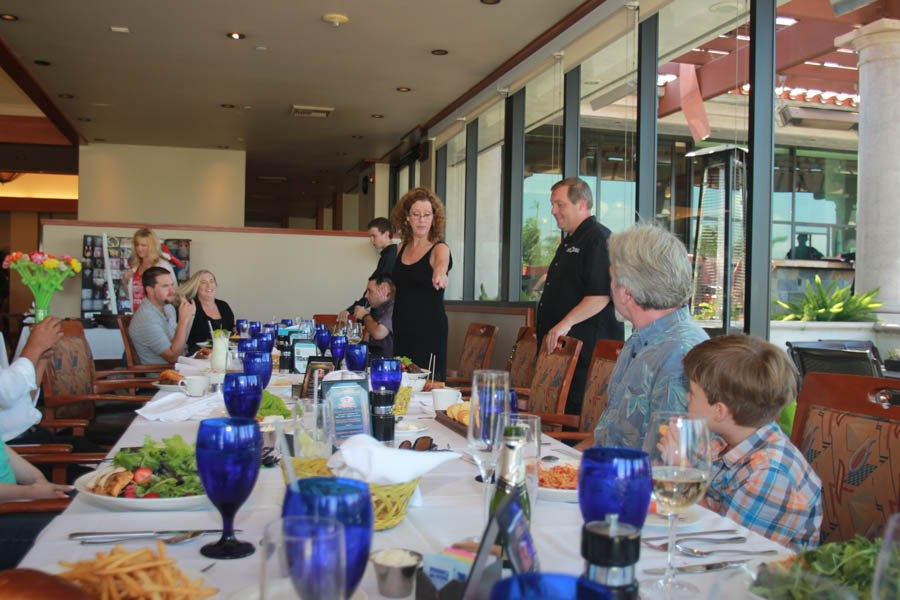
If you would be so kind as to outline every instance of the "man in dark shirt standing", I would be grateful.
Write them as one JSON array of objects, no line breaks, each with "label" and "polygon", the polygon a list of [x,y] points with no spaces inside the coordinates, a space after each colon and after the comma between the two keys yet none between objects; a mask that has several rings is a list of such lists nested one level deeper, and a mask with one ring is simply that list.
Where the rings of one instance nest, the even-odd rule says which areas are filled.
[{"label": "man in dark shirt standing", "polygon": [[[390,221],[382,216],[372,220],[367,227],[370,242],[375,249],[381,250],[379,261],[370,279],[380,274],[391,274],[397,255],[397,247],[393,242]],[[349,307],[338,314],[338,321],[345,321],[355,310],[356,306],[369,307],[365,295]]]},{"label": "man in dark shirt standing", "polygon": [[566,413],[579,414],[593,347],[598,339],[622,340],[624,336],[624,325],[616,319],[613,305],[610,301],[610,277],[607,241],[611,232],[591,215],[593,201],[590,189],[581,178],[571,177],[556,183],[551,190],[552,213],[566,237],[559,246],[549,269],[541,298],[537,308],[537,334],[539,347],[548,354],[555,349],[561,336],[567,335],[581,340],[583,344],[571,385],[566,406]]},{"label": "man in dark shirt standing", "polygon": [[392,317],[393,311],[393,283],[388,275],[380,273],[372,276],[368,283],[365,297],[372,308],[371,312],[360,306],[356,306],[353,316],[365,326],[369,334],[369,357],[393,357]]}]

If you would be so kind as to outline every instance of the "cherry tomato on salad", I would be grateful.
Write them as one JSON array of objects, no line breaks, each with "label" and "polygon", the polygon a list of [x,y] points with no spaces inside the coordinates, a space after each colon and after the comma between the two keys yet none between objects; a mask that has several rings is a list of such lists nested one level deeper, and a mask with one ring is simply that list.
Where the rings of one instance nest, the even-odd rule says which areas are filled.
[{"label": "cherry tomato on salad", "polygon": [[144,483],[148,481],[152,478],[153,474],[151,469],[144,467],[137,469],[134,473],[134,481],[139,484]]},{"label": "cherry tomato on salad", "polygon": [[155,493],[149,493],[144,495],[143,498],[159,498],[160,496],[159,494],[154,492]]}]

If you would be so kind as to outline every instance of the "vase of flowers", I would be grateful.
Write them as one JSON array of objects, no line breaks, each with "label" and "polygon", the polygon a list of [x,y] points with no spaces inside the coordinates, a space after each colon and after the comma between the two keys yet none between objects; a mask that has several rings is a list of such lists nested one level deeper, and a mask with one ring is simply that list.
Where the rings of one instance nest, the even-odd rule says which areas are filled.
[{"label": "vase of flowers", "polygon": [[81,271],[81,263],[76,259],[67,255],[58,257],[52,254],[37,252],[27,254],[20,252],[12,252],[4,258],[2,265],[3,269],[12,269],[18,272],[22,279],[23,284],[29,288],[34,296],[35,312],[35,323],[38,323],[49,314],[50,303],[55,292],[62,289],[62,282],[68,277],[73,276]]}]

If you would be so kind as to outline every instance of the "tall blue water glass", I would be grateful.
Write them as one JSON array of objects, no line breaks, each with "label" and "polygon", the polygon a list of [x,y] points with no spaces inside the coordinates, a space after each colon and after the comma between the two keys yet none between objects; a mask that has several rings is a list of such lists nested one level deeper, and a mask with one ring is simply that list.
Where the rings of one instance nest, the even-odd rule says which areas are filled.
[{"label": "tall blue water glass", "polygon": [[205,556],[217,559],[240,558],[254,554],[255,544],[237,540],[234,535],[234,519],[237,511],[249,496],[256,482],[260,466],[262,440],[258,424],[255,419],[239,418],[219,418],[201,421],[198,431],[196,445],[196,458],[198,473],[207,495],[221,514],[223,522],[223,532],[220,541],[204,546],[200,552]]},{"label": "tall blue water glass", "polygon": [[253,337],[261,331],[261,322],[257,321],[250,321],[248,325],[248,331],[251,338]]},{"label": "tall blue water glass", "polygon": [[267,386],[271,378],[272,372],[272,357],[270,352],[262,351],[246,351],[244,357],[243,362],[244,374],[249,375],[258,375],[263,389]]},{"label": "tall blue water glass", "polygon": [[282,511],[282,517],[297,516],[315,516],[335,518],[343,524],[345,535],[346,561],[346,598],[351,597],[365,571],[374,529],[374,517],[368,484],[354,479],[325,477],[314,477],[297,480],[287,486]]},{"label": "tall blue water glass", "polygon": [[293,326],[293,322],[294,323],[292,319],[286,318],[287,319],[282,319],[280,323],[282,327],[289,327]]},{"label": "tall blue water glass", "polygon": [[584,450],[578,476],[578,495],[580,508],[585,522],[605,519],[608,514],[617,513],[620,520],[641,529],[648,513],[652,488],[652,473],[649,457],[646,452],[629,448],[607,447],[595,447]]},{"label": "tall blue water glass", "polygon": [[325,351],[329,346],[331,338],[331,332],[323,325],[318,327],[316,332],[315,337],[316,344],[320,351],[322,356],[324,356]]},{"label": "tall blue water glass", "polygon": [[256,351],[259,349],[257,340],[252,338],[243,338],[237,341],[238,359],[243,360],[246,352],[251,351]]},{"label": "tall blue water glass", "polygon": [[234,417],[255,418],[259,410],[263,388],[261,384],[261,378],[257,375],[249,375],[237,373],[227,373],[224,380],[223,393],[225,403],[229,416]]},{"label": "tall blue water glass", "polygon": [[346,336],[340,335],[336,335],[331,338],[330,346],[331,352],[336,368],[340,368],[340,362],[344,357],[347,344],[347,340]]},{"label": "tall blue water glass", "polygon": [[260,595],[262,599],[286,598],[289,594],[285,582],[291,583],[298,596],[290,595],[291,598],[326,600],[343,600],[345,596],[346,573],[344,564],[346,555],[344,529],[342,524],[334,518],[311,516],[295,516],[276,520],[265,526],[263,541],[263,568]]},{"label": "tall blue water glass", "polygon": [[271,353],[274,343],[275,337],[269,332],[265,331],[261,331],[254,336],[257,341],[259,351],[267,351]]},{"label": "tall blue water glass", "polygon": [[246,335],[249,335],[248,330],[249,332],[249,323],[247,319],[237,319],[235,322],[235,328],[238,334],[243,337],[245,335],[245,331],[247,332]]},{"label": "tall blue water glass", "polygon": [[370,376],[371,386],[373,390],[386,389],[391,390],[396,393],[399,389],[402,378],[402,373],[401,362],[399,359],[387,358],[376,358],[371,360],[370,365]]},{"label": "tall blue water glass", "polygon": [[279,325],[276,323],[267,323],[262,327],[262,331],[273,334],[273,337],[277,337],[278,333]]},{"label": "tall blue water glass", "polygon": [[345,357],[348,368],[352,371],[363,371],[365,370],[368,351],[367,343],[363,342],[356,344],[348,344],[345,353]]}]

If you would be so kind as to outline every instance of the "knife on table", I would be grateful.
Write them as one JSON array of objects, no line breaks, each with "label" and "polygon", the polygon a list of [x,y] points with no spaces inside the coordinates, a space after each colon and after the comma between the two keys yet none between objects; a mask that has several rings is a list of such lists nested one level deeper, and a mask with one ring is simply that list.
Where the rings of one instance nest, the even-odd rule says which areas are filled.
[{"label": "knife on table", "polygon": [[[704,536],[718,534],[738,534],[738,529],[730,529],[712,530],[693,532],[684,532],[676,535],[676,541],[680,538],[689,536],[693,537],[698,536]],[[642,541],[668,541],[668,535],[661,535],[657,536],[641,537]]]},{"label": "knife on table", "polygon": [[[691,573],[695,574],[721,570],[740,567],[749,560],[743,559],[741,560],[736,560],[694,565],[681,566],[675,568],[675,572],[680,573]],[[652,568],[650,569],[644,569],[643,572],[650,575],[664,575],[666,572],[666,568]]]},{"label": "knife on table", "polygon": [[[126,539],[137,539],[146,538],[151,539],[155,538],[196,532],[201,533],[221,533],[222,529],[210,529],[198,530],[182,529],[180,530],[138,531],[106,532],[73,532],[68,535],[68,539],[73,540],[92,540],[96,541],[105,540],[112,540],[116,541]],[[236,529],[235,532],[241,531]]]}]

